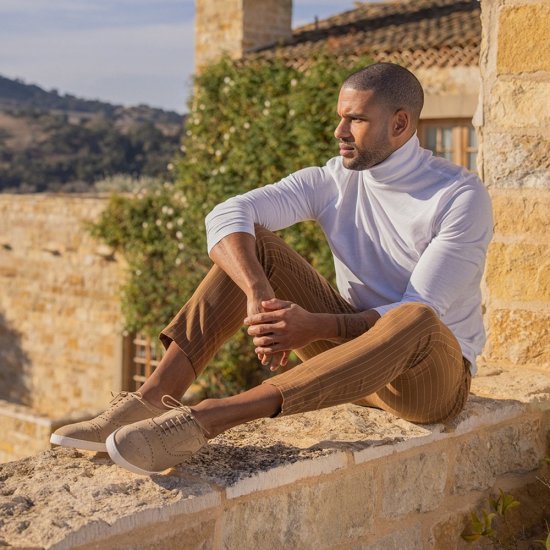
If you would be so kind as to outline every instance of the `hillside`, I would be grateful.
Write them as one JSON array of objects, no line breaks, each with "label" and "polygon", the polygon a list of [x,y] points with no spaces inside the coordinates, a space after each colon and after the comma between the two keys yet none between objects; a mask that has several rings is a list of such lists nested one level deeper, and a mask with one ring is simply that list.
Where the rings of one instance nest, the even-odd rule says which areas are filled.
[{"label": "hillside", "polygon": [[177,154],[184,117],[176,113],[146,106],[126,107],[95,100],[88,100],[44,90],[38,86],[0,76],[0,192],[89,191],[96,181],[121,173],[133,177],[167,177],[166,167]]}]

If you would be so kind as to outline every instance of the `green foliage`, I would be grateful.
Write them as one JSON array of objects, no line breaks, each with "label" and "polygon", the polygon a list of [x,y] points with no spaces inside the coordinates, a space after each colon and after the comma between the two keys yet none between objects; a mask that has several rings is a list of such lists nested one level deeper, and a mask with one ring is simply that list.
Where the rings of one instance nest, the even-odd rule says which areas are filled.
[{"label": "green foliage", "polygon": [[496,499],[492,497],[488,497],[489,511],[483,510],[480,518],[476,513],[472,513],[471,515],[469,528],[464,531],[461,535],[462,539],[468,542],[474,542],[478,540],[482,537],[486,537],[492,541],[501,544],[503,543],[498,537],[498,533],[492,523],[497,517],[506,522],[506,515],[510,510],[519,506],[520,502],[514,499],[513,495],[505,493],[499,488],[499,495]]},{"label": "green foliage", "polygon": [[[174,184],[143,192],[133,197],[113,197],[93,233],[125,253],[129,266],[129,278],[124,290],[124,310],[128,329],[156,333],[178,311],[211,267],[206,252],[204,218],[215,205],[230,197],[276,181],[303,167],[323,164],[337,152],[333,131],[337,122],[336,105],[339,88],[345,76],[367,62],[360,62],[351,67],[342,67],[330,56],[322,55],[304,72],[289,68],[281,61],[238,63],[225,59],[207,68],[197,79],[186,123],[183,150],[185,154],[176,164],[177,177]],[[224,347],[202,379],[209,395],[221,395],[250,387],[266,374],[261,372],[249,338],[242,331]],[[329,279],[333,278],[332,257],[321,230],[311,221],[284,231],[287,241]]]}]

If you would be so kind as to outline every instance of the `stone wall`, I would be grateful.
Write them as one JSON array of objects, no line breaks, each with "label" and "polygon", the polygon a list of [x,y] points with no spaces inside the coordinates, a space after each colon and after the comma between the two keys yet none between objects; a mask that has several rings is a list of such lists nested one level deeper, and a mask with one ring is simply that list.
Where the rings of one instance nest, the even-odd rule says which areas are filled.
[{"label": "stone wall", "polygon": [[[18,548],[74,549],[226,549],[333,548],[381,550],[443,550],[488,548],[484,540],[470,546],[459,537],[468,524],[470,512],[488,508],[487,496],[498,496],[498,488],[513,494],[522,504],[509,513],[510,530],[531,540],[544,538],[542,517],[550,517],[550,490],[542,482],[550,473],[540,462],[548,452],[549,408],[548,375],[536,376],[514,369],[507,372],[486,371],[474,379],[473,396],[460,416],[451,423],[423,426],[411,424],[378,410],[346,405],[288,417],[255,421],[233,429],[217,437],[192,460],[159,476],[141,477],[116,467],[105,455],[58,448],[21,461],[0,466],[0,544]],[[507,532],[495,521],[501,537]]]},{"label": "stone wall", "polygon": [[195,23],[195,66],[197,71],[220,56],[224,52],[235,58],[240,58],[245,51],[257,47],[272,44],[291,35],[292,0],[213,0],[196,0]]},{"label": "stone wall", "polygon": [[550,217],[550,35],[550,4],[544,0],[483,0],[482,5],[483,39],[481,57],[482,91],[477,122],[480,126],[481,139],[480,172],[492,196],[495,216],[495,237],[489,253],[486,274],[486,323],[489,338],[484,357],[488,362],[548,370],[550,362],[550,242],[548,236]]},{"label": "stone wall", "polygon": [[112,389],[116,390],[121,382],[122,321],[120,307],[119,288],[123,275],[123,266],[108,248],[94,240],[84,228],[84,222],[95,218],[105,205],[105,199],[95,197],[44,195],[5,195],[0,195],[0,336],[0,399],[28,407],[31,414],[41,414],[55,419],[73,411],[94,410],[105,405]]}]

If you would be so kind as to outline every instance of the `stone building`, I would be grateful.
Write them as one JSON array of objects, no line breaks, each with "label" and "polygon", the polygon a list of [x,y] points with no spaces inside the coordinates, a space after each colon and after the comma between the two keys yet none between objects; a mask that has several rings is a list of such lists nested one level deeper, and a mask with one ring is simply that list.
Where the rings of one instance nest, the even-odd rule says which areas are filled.
[{"label": "stone building", "polygon": [[[509,518],[509,527],[520,535],[550,516],[550,492],[539,480],[549,475],[538,467],[549,451],[550,413],[549,272],[550,128],[550,7],[546,0],[481,0],[483,37],[480,58],[481,92],[476,118],[480,140],[478,168],[493,198],[496,232],[486,271],[486,321],[490,337],[479,375],[473,380],[473,394],[462,414],[450,425],[414,426],[378,411],[345,406],[268,421],[261,420],[217,436],[204,456],[163,476],[142,479],[116,467],[105,458],[59,449],[0,467],[2,523],[0,544],[22,548],[156,548],[176,546],[194,548],[401,548],[425,550],[484,548],[488,541],[467,544],[459,538],[472,513],[486,508],[487,496],[498,497],[499,487],[511,493],[522,503]],[[2,367],[39,361],[43,352],[50,353],[48,339],[41,340],[40,331],[48,329],[55,344],[57,334],[91,334],[93,326],[69,310],[65,316],[40,315],[51,299],[56,312],[64,310],[61,287],[72,296],[84,295],[91,320],[111,301],[98,279],[118,276],[110,256],[76,229],[79,219],[98,214],[100,202],[58,197],[0,197],[0,308],[2,312],[0,339]],[[68,369],[67,360],[77,359],[83,350],[53,365],[36,382],[55,384],[53,368]],[[20,377],[25,395],[30,373],[10,369],[10,377]],[[72,227],[64,226],[58,212],[64,209]],[[28,425],[21,408],[19,433]],[[531,540],[547,537],[543,527]],[[25,277],[18,269],[34,269]],[[76,382],[81,374],[69,371]]]},{"label": "stone building", "polygon": [[[549,269],[545,268],[548,243],[543,230],[548,222],[548,115],[543,95],[548,93],[547,39],[542,30],[548,19],[546,3],[522,0],[483,4],[484,44],[481,40],[480,3],[476,0],[418,0],[359,5],[356,9],[291,30],[291,0],[197,0],[197,68],[227,51],[236,58],[281,57],[294,66],[305,67],[311,54],[322,48],[343,59],[366,55],[375,60],[389,60],[407,65],[418,75],[426,90],[426,104],[419,132],[423,144],[438,153],[481,173],[493,196],[496,218],[496,235],[487,266],[485,303],[489,340],[483,360],[492,368],[515,367],[548,374]],[[152,342],[135,342],[123,336],[118,287],[125,273],[122,259],[92,240],[83,228],[83,221],[95,218],[104,206],[105,198],[37,195],[18,196],[0,195],[0,430],[0,461],[21,457],[47,447],[49,432],[72,418],[91,415],[106,406],[110,390],[129,389],[154,365],[155,350]],[[537,15],[525,32],[532,42],[514,40],[513,25],[526,25],[533,14]],[[481,155],[478,159],[477,136],[482,138]],[[480,60],[484,79],[480,94]],[[494,29],[500,28],[498,45]]]},{"label": "stone building", "polygon": [[[292,30],[290,26],[292,5],[290,1],[264,0],[231,0],[222,4],[211,0],[197,0],[195,65],[199,69],[225,52],[238,59],[266,59],[279,58],[295,68],[306,69],[313,55],[322,51],[335,56],[344,64],[366,57],[375,61],[388,61],[398,63],[412,70],[422,83],[426,96],[419,132],[421,143],[435,152],[471,169],[476,171],[477,136],[472,123],[479,96],[479,55],[481,39],[480,5],[478,0],[403,0],[384,3],[365,3],[352,10]],[[237,11],[239,16],[227,17]]]}]

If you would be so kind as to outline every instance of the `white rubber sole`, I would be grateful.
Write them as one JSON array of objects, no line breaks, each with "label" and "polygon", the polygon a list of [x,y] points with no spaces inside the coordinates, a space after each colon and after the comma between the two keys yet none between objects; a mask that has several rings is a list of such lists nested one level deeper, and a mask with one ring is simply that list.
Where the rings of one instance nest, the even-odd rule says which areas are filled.
[{"label": "white rubber sole", "polygon": [[117,448],[114,437],[116,433],[115,431],[107,438],[106,443],[106,449],[110,457],[114,463],[136,474],[148,476],[160,473],[155,471],[148,471],[140,468],[132,464],[122,457]]},{"label": "white rubber sole", "polygon": [[60,435],[53,433],[50,438],[50,443],[57,445],[84,450],[94,451],[99,452],[107,452],[106,443],[101,443],[84,440],[81,440],[65,436]]}]

